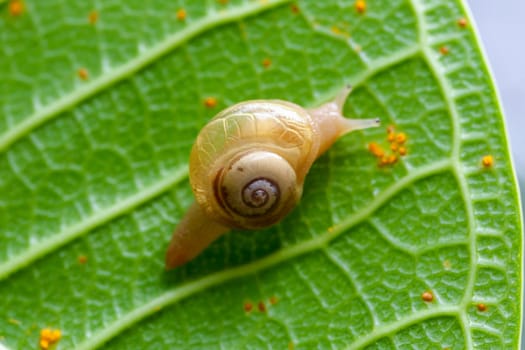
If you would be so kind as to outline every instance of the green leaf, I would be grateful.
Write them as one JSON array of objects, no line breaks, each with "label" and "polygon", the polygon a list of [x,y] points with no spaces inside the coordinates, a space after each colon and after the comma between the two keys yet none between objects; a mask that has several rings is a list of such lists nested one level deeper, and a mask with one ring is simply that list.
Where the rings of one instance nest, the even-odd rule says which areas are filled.
[{"label": "green leaf", "polygon": [[[416,349],[515,349],[519,347],[522,244],[518,197],[497,95],[464,4],[458,0],[369,0],[364,14],[356,11],[354,1],[282,0],[176,1],[94,1],[24,0],[24,13],[14,17],[6,4],[0,7],[0,340],[10,349],[37,349],[41,328],[61,329],[58,349],[277,348]],[[187,161],[191,145],[201,127],[222,108],[251,98],[279,98],[314,107],[330,98],[347,82],[356,86],[346,106],[345,115],[357,118],[380,116],[384,127],[346,135],[315,164],[308,175],[301,204],[278,226],[255,232],[234,231],[215,242],[199,258],[172,272],[164,272],[164,254],[172,232],[193,199],[188,180]],[[408,153],[392,166],[380,167],[366,148],[369,141],[386,145],[385,127],[391,124],[406,133]],[[485,169],[480,162],[484,155],[494,156],[494,166]],[[216,98],[216,108],[204,105],[208,97]],[[457,24],[460,18],[468,18],[466,29]],[[186,19],[177,18],[179,9],[186,10]],[[433,301],[423,301],[425,291],[433,296]]]}]

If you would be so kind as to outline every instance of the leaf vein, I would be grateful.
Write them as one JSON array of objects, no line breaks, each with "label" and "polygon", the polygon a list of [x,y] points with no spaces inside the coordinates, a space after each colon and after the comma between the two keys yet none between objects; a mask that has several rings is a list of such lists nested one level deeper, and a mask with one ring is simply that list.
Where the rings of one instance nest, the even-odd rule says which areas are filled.
[{"label": "leaf vein", "polygon": [[346,350],[353,350],[362,349],[373,342],[393,334],[399,330],[424,321],[433,318],[445,316],[453,316],[458,317],[458,308],[453,306],[441,306],[413,313],[404,318],[400,319],[396,321],[382,326],[376,327],[372,332],[365,336],[360,337],[358,340],[350,345]]},{"label": "leaf vein", "polygon": [[[474,226],[475,219],[472,205],[469,200],[470,194],[461,161],[461,144],[462,138],[459,113],[453,95],[453,89],[448,82],[436,58],[437,53],[433,51],[430,40],[427,35],[427,30],[429,26],[425,18],[426,7],[421,0],[411,0],[417,20],[419,24],[419,38],[422,49],[422,54],[434,76],[444,98],[452,121],[452,133],[453,147],[452,151],[453,167],[453,172],[459,187],[467,215],[467,227],[470,257],[470,267],[463,298],[460,304],[461,310],[466,310],[471,299],[474,287],[476,270],[475,267],[477,262],[476,251],[476,235],[474,231]],[[464,332],[466,348],[472,348],[472,336],[469,325],[468,317],[464,316],[461,320],[462,327]]]}]

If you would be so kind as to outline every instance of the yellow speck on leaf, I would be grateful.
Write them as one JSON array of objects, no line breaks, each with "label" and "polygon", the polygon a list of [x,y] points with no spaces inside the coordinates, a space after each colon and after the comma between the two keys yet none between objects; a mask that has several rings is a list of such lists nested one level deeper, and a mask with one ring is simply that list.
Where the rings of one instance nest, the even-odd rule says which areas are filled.
[{"label": "yellow speck on leaf", "polygon": [[97,11],[91,11],[88,16],[88,20],[90,24],[94,25],[98,21],[99,15]]},{"label": "yellow speck on leaf", "polygon": [[486,305],[482,303],[478,303],[477,306],[478,311],[483,312],[487,311],[487,307]]},{"label": "yellow speck on leaf", "polygon": [[397,143],[404,144],[402,143],[406,142],[407,138],[406,134],[402,132],[397,134],[395,139]]},{"label": "yellow speck on leaf", "polygon": [[484,155],[482,159],[482,164],[485,168],[489,168],[493,166],[494,164],[494,157],[491,155]]},{"label": "yellow speck on leaf", "polygon": [[51,330],[53,329],[46,328],[41,330],[40,334],[39,345],[42,350],[46,350],[48,349],[59,341],[61,337],[61,331],[57,329]]},{"label": "yellow speck on leaf", "polygon": [[355,7],[357,12],[361,14],[365,12],[366,10],[366,2],[363,0],[357,0],[355,3]]},{"label": "yellow speck on leaf", "polygon": [[187,13],[185,9],[179,9],[176,14],[177,19],[180,21],[184,21],[186,19],[187,15]]},{"label": "yellow speck on leaf", "polygon": [[448,47],[444,46],[442,46],[439,48],[439,52],[443,55],[445,55],[449,54],[450,51]]},{"label": "yellow speck on leaf", "polygon": [[428,302],[432,302],[434,298],[433,294],[429,291],[425,291],[421,296],[423,301]]},{"label": "yellow speck on leaf", "polygon": [[9,11],[10,15],[14,17],[19,16],[23,13],[24,9],[24,5],[22,1],[20,0],[11,0],[9,3]]},{"label": "yellow speck on leaf", "polygon": [[217,99],[214,97],[206,97],[204,101],[204,105],[208,108],[212,108],[216,107],[217,103]]},{"label": "yellow speck on leaf", "polygon": [[272,61],[268,58],[264,58],[262,62],[262,65],[266,68],[270,67],[272,63]]},{"label": "yellow speck on leaf", "polygon": [[457,22],[458,26],[462,28],[466,28],[468,24],[468,22],[466,18],[460,18]]},{"label": "yellow speck on leaf", "polygon": [[85,68],[79,68],[77,72],[79,78],[85,81],[86,80],[89,78],[89,74],[87,69]]}]

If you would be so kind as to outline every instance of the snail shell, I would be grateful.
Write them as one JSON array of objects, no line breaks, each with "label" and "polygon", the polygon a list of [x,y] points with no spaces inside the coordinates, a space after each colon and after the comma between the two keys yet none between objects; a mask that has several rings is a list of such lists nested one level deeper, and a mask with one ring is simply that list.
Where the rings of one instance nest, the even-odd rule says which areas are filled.
[{"label": "snail shell", "polygon": [[239,103],[219,113],[200,132],[192,149],[190,159],[190,181],[196,200],[174,232],[166,257],[166,267],[170,269],[183,264],[195,257],[214,240],[232,228],[257,229],[270,226],[278,222],[292,210],[300,199],[305,177],[314,161],[330,147],[342,135],[351,131],[380,125],[378,119],[346,119],[342,114],[344,103],[351,89],[348,85],[335,99],[317,108],[308,110],[290,102],[278,100],[253,100]]}]

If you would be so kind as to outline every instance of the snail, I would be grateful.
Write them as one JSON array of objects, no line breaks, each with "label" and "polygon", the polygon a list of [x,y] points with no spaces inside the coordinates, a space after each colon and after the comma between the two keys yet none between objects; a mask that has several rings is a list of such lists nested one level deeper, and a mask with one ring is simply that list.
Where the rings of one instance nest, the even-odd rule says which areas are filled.
[{"label": "snail", "polygon": [[189,169],[190,181],[196,201],[189,209],[174,232],[166,256],[166,268],[171,269],[186,263],[195,257],[211,243],[232,228],[245,229],[260,229],[276,224],[293,209],[301,197],[305,177],[314,161],[332,146],[337,139],[347,133],[355,130],[379,126],[379,119],[347,119],[342,114],[344,104],[351,90],[347,85],[334,99],[316,108],[307,109],[290,102],[279,100],[252,100],[239,103],[220,112],[200,131],[191,151]]}]

